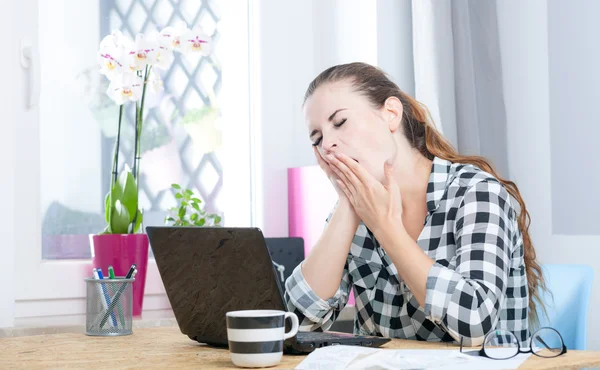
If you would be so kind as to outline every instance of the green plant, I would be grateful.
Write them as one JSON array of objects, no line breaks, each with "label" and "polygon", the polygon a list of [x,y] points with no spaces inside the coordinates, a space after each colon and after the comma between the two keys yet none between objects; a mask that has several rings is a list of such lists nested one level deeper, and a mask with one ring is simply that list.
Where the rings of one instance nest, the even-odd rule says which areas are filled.
[{"label": "green plant", "polygon": [[131,171],[125,170],[118,176],[118,180],[113,183],[111,189],[105,199],[105,218],[107,225],[102,234],[123,234],[136,233],[139,229],[143,219],[141,210],[138,207],[138,194],[137,183]]},{"label": "green plant", "polygon": [[178,206],[169,209],[169,214],[165,218],[166,225],[170,222],[172,226],[220,226],[221,218],[218,214],[211,214],[204,211],[200,205],[203,201],[195,196],[191,190],[182,188],[179,184],[172,184],[172,189],[176,190],[175,197],[178,202]]},{"label": "green plant", "polygon": [[118,175],[119,151],[121,136],[121,131],[124,109],[124,102],[120,102],[119,106],[119,110],[117,134],[113,151],[113,158],[112,169],[110,179],[110,189],[105,198],[105,219],[107,224],[101,234],[125,234],[136,233],[139,231],[143,218],[141,210],[138,207],[138,200],[139,192],[138,185],[140,161],[140,144],[143,121],[144,104],[146,92],[146,87],[150,67],[146,66],[145,73],[139,72],[136,75],[143,81],[143,85],[141,95],[141,105],[136,101],[135,118],[135,132],[133,168],[131,171],[128,166]]},{"label": "green plant", "polygon": [[[105,217],[107,225],[101,234],[119,234],[138,233],[142,223],[142,213],[138,206],[140,163],[142,148],[142,136],[147,88],[156,93],[163,89],[163,84],[155,68],[167,70],[174,59],[174,53],[179,52],[185,55],[199,54],[206,57],[210,54],[212,42],[209,36],[205,34],[199,26],[189,30],[184,22],[180,22],[174,27],[166,27],[161,32],[153,31],[146,35],[138,34],[133,41],[117,30],[102,39],[98,52],[100,71],[109,81],[106,95],[119,106],[118,123],[114,148],[109,190],[105,200]],[[118,175],[119,163],[119,152],[122,136],[122,126],[124,115],[124,105],[135,102],[133,164],[132,170],[128,166]],[[160,131],[160,125],[154,138],[159,144],[167,135]]]}]

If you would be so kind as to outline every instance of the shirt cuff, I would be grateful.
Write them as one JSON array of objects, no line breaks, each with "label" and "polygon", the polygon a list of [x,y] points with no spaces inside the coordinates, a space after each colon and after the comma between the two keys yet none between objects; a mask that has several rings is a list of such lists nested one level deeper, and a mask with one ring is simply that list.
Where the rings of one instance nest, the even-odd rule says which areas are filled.
[{"label": "shirt cuff", "polygon": [[436,262],[429,270],[426,286],[426,292],[424,312],[428,319],[436,323],[440,323],[443,319],[457,285],[460,278],[456,272],[443,266]]},{"label": "shirt cuff", "polygon": [[310,320],[317,323],[321,323],[330,319],[334,310],[341,310],[348,299],[348,294],[341,289],[338,289],[334,296],[326,300],[324,300],[317,295],[309,285],[305,279],[302,272],[302,262],[294,270],[286,282],[286,290],[289,296],[290,302]]}]

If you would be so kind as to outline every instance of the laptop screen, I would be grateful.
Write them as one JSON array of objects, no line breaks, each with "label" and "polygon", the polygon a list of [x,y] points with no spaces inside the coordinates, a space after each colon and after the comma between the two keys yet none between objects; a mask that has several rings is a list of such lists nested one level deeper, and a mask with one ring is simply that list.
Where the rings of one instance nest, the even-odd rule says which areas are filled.
[{"label": "laptop screen", "polygon": [[267,309],[286,310],[282,293],[282,285],[278,283],[279,273],[274,267],[262,233],[259,228],[191,227],[147,227],[146,230],[167,295],[181,331],[194,340],[215,345],[227,345],[227,337],[225,315],[228,311],[251,309]]}]

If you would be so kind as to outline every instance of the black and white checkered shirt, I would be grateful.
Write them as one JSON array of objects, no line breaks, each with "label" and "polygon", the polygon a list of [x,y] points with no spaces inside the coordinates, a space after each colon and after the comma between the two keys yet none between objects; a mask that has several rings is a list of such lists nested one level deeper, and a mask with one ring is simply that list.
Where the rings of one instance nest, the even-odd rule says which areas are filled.
[{"label": "black and white checkered shirt", "polygon": [[528,337],[528,292],[524,261],[524,247],[513,200],[505,188],[496,178],[474,166],[454,163],[438,158],[434,158],[427,191],[428,214],[417,242],[421,248],[435,263],[429,272],[426,287],[426,305],[421,307],[398,273],[390,258],[363,223],[359,225],[351,246],[340,286],[336,294],[328,300],[320,299],[307,283],[302,274],[301,266],[297,267],[286,282],[286,298],[288,309],[299,316],[302,330],[328,330],[348,301],[349,291],[353,286],[356,305],[355,334],[435,341],[459,341],[462,336],[465,345],[477,345],[483,342],[484,336],[493,329],[505,329],[514,333],[523,345]]}]

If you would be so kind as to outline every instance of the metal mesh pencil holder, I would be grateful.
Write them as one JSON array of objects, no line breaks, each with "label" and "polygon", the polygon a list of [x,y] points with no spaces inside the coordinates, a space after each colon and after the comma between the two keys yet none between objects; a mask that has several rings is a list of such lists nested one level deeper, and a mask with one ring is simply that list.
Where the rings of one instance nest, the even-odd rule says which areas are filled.
[{"label": "metal mesh pencil holder", "polygon": [[102,279],[86,278],[86,334],[93,336],[115,336],[128,335],[132,334],[133,310],[133,286],[134,278],[128,279],[123,278],[107,279]]}]

